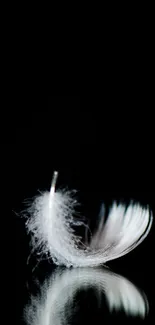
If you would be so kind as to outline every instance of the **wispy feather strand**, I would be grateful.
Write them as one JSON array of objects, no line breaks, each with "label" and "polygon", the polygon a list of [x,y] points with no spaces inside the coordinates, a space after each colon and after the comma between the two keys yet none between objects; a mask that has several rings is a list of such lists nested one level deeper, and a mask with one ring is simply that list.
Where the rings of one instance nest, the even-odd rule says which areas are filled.
[{"label": "wispy feather strand", "polygon": [[[107,261],[115,259],[128,253],[141,243],[149,233],[152,223],[153,218],[149,208],[144,208],[138,204],[131,203],[128,207],[122,204],[117,205],[115,201],[112,206],[106,221],[104,219],[104,215],[102,215],[97,229],[92,236],[90,242],[81,245],[81,237],[76,235],[74,230],[74,226],[80,226],[89,227],[81,219],[75,218],[77,202],[74,197],[74,192],[67,191],[63,190],[55,192],[55,183],[53,181],[50,192],[46,192],[38,196],[28,210],[28,216],[26,224],[27,230],[32,234],[32,245],[34,249],[37,249],[40,254],[46,254],[46,256],[50,256],[56,264],[77,267],[95,266],[106,263]],[[104,212],[103,205],[101,211]]]}]

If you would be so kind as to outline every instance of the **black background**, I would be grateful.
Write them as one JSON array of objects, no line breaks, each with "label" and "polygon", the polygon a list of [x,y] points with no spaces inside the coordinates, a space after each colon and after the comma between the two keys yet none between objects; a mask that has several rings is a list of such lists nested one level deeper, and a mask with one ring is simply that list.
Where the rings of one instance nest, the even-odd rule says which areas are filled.
[{"label": "black background", "polygon": [[[129,96],[118,99],[113,93],[113,101],[97,96],[91,98],[76,96],[25,97],[18,101],[17,107],[22,107],[18,112],[13,114],[5,119],[6,125],[2,138],[2,178],[8,176],[8,180],[4,182],[3,192],[5,193],[3,202],[4,210],[4,228],[1,232],[2,254],[4,250],[3,265],[4,283],[15,284],[13,294],[14,298],[9,302],[5,298],[5,306],[16,304],[16,324],[22,324],[22,316],[24,305],[28,302],[29,291],[27,287],[27,283],[31,284],[36,275],[43,279],[46,273],[53,269],[53,265],[45,261],[41,263],[32,275],[32,269],[36,263],[33,256],[28,266],[26,262],[30,253],[29,240],[24,227],[24,220],[19,216],[24,206],[24,199],[33,197],[40,190],[49,190],[52,176],[54,170],[59,170],[58,186],[67,186],[71,189],[75,187],[79,192],[79,198],[82,203],[81,210],[92,222],[98,213],[102,201],[109,205],[115,199],[128,202],[132,199],[143,204],[149,204],[154,213],[155,209],[154,170],[154,148],[153,129],[150,122],[151,118],[147,110],[145,99],[138,105],[140,109],[136,112],[138,100]],[[108,263],[112,270],[119,273],[132,281],[146,293],[150,307],[150,312],[145,322],[154,324],[154,246],[155,242],[154,235],[154,223],[151,232],[142,244],[129,254],[115,261]],[[87,322],[99,323],[116,321],[115,317],[108,318],[99,311],[95,315],[86,308],[85,314],[82,308],[78,324],[83,324]],[[6,313],[6,319],[12,317],[12,313]],[[12,99],[15,106],[17,99]]]}]

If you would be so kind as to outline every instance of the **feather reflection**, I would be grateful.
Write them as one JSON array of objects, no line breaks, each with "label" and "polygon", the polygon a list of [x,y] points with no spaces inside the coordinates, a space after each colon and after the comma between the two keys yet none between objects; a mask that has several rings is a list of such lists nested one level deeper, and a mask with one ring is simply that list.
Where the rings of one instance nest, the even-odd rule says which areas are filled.
[{"label": "feather reflection", "polygon": [[[98,300],[102,293],[105,295],[110,312],[114,311],[123,310],[127,315],[138,316],[144,318],[148,310],[148,302],[146,296],[133,284],[125,278],[104,268],[87,268],[65,269],[58,268],[55,273],[46,280],[41,288],[40,295],[31,297],[31,302],[25,309],[25,313],[26,323],[29,325],[67,325],[69,320],[72,316],[73,311],[72,308],[75,296],[79,290],[94,288],[98,293]],[[65,307],[69,305],[69,308]]]}]

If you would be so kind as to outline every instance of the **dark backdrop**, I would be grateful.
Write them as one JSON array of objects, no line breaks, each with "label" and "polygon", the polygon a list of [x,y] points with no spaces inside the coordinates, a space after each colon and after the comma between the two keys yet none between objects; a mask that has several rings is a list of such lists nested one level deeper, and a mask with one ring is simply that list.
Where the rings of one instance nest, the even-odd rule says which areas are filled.
[{"label": "dark backdrop", "polygon": [[[117,100],[112,102],[96,96],[91,98],[76,96],[41,96],[39,97],[25,97],[18,101],[17,107],[21,107],[20,111],[7,116],[4,121],[2,137],[2,179],[5,174],[4,191],[5,195],[3,200],[4,212],[3,216],[4,226],[1,232],[1,243],[5,261],[3,269],[8,282],[8,277],[15,284],[16,316],[19,325],[23,307],[28,298],[27,285],[27,279],[31,280],[31,270],[35,263],[35,257],[31,258],[30,265],[26,265],[27,258],[30,252],[29,243],[29,238],[25,233],[24,220],[19,216],[24,206],[23,203],[24,199],[33,197],[39,190],[49,189],[52,176],[54,170],[59,170],[58,186],[67,186],[78,190],[81,203],[81,211],[93,222],[98,213],[102,201],[109,205],[115,199],[128,202],[132,199],[145,205],[149,204],[151,209],[155,212],[154,167],[154,148],[153,131],[148,121],[147,111],[140,110],[137,114],[132,110],[128,100],[120,105]],[[155,242],[154,235],[154,224],[148,237],[142,244],[129,254],[108,264],[113,270],[127,277],[146,292],[150,306],[150,313],[146,321],[148,323],[153,321],[154,309],[154,246]],[[38,273],[42,276],[52,268],[51,264],[44,262],[38,268]],[[16,107],[16,100],[12,99]],[[86,321],[90,321],[88,314]]]}]

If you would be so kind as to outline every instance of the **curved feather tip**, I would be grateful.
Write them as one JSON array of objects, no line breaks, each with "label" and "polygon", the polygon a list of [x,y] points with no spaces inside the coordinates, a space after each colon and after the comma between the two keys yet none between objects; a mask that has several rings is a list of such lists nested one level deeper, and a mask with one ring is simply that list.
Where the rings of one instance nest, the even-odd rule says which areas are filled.
[{"label": "curved feather tip", "polygon": [[[73,192],[63,190],[55,192],[55,182],[51,185],[51,191],[42,194],[36,198],[28,210],[28,216],[26,224],[27,230],[32,236],[32,243],[33,249],[37,249],[40,254],[45,254],[51,258],[56,264],[77,267],[95,266],[103,264],[110,260],[118,258],[128,253],[141,243],[146,237],[150,231],[153,219],[152,214],[148,208],[144,208],[139,204],[135,204],[131,203],[128,207],[122,204],[117,205],[114,201],[106,221],[102,213],[98,227],[92,236],[90,242],[86,242],[81,245],[81,237],[76,235],[74,230],[74,226],[82,225],[87,229],[88,227],[81,219],[75,218],[75,215],[77,202],[74,197]],[[103,205],[100,212],[104,213]],[[55,174],[55,181],[56,181],[57,174]]]}]

